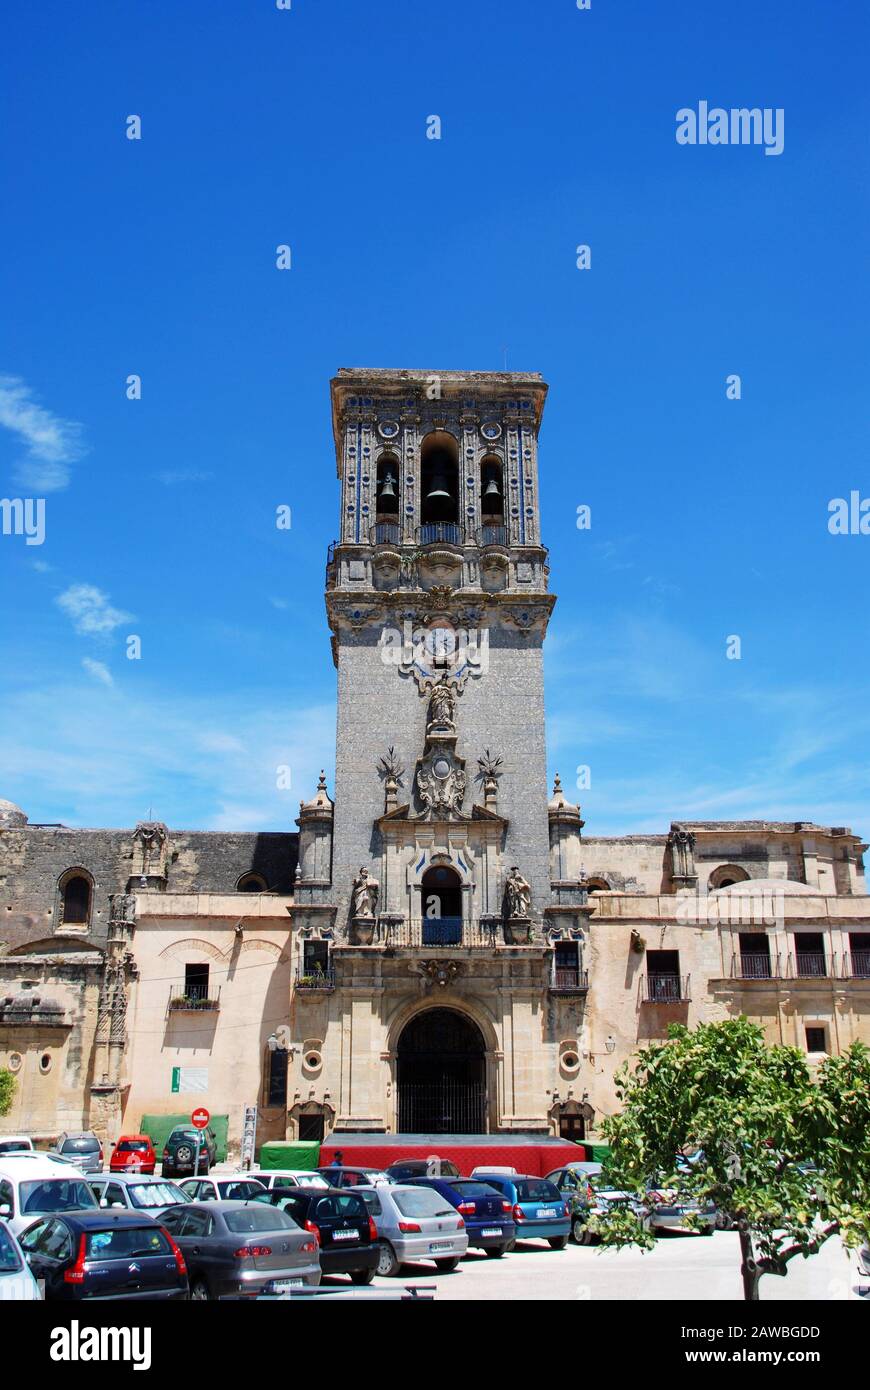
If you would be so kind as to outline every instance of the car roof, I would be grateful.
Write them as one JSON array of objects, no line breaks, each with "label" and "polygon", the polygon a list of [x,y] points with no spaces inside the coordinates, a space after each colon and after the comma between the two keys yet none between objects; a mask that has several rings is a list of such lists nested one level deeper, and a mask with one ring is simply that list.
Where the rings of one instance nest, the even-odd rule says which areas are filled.
[{"label": "car roof", "polygon": [[74,1165],[45,1152],[24,1151],[0,1155],[0,1175],[19,1180],[35,1178],[62,1177],[71,1175],[85,1177]]},{"label": "car roof", "polygon": [[82,1230],[105,1229],[112,1226],[125,1227],[141,1227],[155,1224],[152,1218],[144,1213],[138,1215],[132,1211],[120,1210],[109,1212],[103,1209],[68,1212],[49,1212],[35,1215],[35,1220],[43,1220],[56,1218],[61,1219]]},{"label": "car roof", "polygon": [[129,1133],[120,1135],[117,1142],[128,1141],[133,1140],[143,1142],[153,1142],[148,1134],[141,1133]]},{"label": "car roof", "polygon": [[[270,1169],[258,1168],[250,1170],[251,1174],[255,1173],[260,1173],[266,1176],[296,1176],[313,1177],[321,1176],[320,1170],[316,1169],[294,1169],[290,1168]],[[246,1172],[237,1176],[251,1176]]]},{"label": "car roof", "polygon": [[164,1177],[157,1175],[149,1175],[124,1172],[120,1173],[104,1173],[89,1175],[88,1181],[100,1181],[118,1183],[125,1185],[134,1185],[168,1183],[175,1184],[176,1180],[170,1177]]}]

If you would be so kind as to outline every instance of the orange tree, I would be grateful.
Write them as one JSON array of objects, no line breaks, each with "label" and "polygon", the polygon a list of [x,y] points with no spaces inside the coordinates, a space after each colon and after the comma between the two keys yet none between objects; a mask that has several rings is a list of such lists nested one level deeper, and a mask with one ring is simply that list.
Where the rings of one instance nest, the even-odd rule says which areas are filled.
[{"label": "orange tree", "polygon": [[[803,1053],[796,1048],[766,1045],[761,1029],[743,1017],[696,1027],[671,1026],[668,1041],[646,1047],[616,1074],[620,1112],[605,1121],[602,1129],[611,1146],[607,1177],[643,1199],[649,1184],[673,1187],[702,1206],[712,1203],[732,1220],[739,1231],[744,1298],[757,1301],[763,1274],[785,1275],[792,1258],[812,1255],[839,1229],[848,1245],[858,1244],[870,1227],[870,1051],[857,1043],[842,1057],[826,1061],[814,1082]],[[654,1239],[640,1217],[623,1207],[593,1222],[605,1245],[653,1247]],[[679,1163],[680,1156],[694,1155],[693,1163]]]},{"label": "orange tree", "polygon": [[0,1117],[5,1116],[10,1110],[15,1089],[15,1075],[6,1068],[0,1068]]}]

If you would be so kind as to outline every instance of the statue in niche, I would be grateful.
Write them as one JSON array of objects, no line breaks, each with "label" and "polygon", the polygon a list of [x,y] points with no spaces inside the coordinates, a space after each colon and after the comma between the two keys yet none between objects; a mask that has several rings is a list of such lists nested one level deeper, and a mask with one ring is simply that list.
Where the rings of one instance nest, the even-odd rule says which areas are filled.
[{"label": "statue in niche", "polygon": [[446,676],[442,675],[432,692],[429,705],[429,716],[427,731],[435,728],[454,730],[455,726],[456,696],[450,686]]},{"label": "statue in niche", "polygon": [[510,873],[506,881],[506,890],[508,902],[508,912],[509,918],[528,918],[530,914],[531,902],[531,891],[530,886],[520,873],[517,866],[512,866]]},{"label": "statue in niche", "polygon": [[365,867],[361,867],[358,877],[354,879],[352,902],[352,917],[357,918],[362,917],[373,918],[378,896],[378,883],[368,878],[368,871]]}]

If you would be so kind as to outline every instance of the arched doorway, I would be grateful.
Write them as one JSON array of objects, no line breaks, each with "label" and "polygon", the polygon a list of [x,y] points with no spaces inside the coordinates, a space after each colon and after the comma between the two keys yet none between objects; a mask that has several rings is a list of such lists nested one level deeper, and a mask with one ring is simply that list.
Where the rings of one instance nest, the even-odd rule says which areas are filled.
[{"label": "arched doorway", "polygon": [[478,1027],[461,1012],[444,1008],[436,1008],[417,1014],[405,1027],[399,1039],[397,1052],[398,1130],[402,1133],[481,1133],[486,1131],[486,1088],[484,1039]]},{"label": "arched doorway", "polygon": [[426,870],[421,879],[421,909],[422,929],[421,938],[423,946],[460,945],[462,940],[462,890],[460,877],[454,868],[444,866],[433,866]]}]

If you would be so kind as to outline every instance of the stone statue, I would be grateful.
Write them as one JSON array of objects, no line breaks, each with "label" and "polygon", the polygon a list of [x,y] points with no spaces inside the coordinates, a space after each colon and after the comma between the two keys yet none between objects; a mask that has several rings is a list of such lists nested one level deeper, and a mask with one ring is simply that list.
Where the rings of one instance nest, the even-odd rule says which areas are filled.
[{"label": "stone statue", "polygon": [[512,866],[510,873],[506,881],[506,889],[508,901],[508,910],[509,918],[528,918],[530,914],[531,900],[531,891],[530,886],[520,873],[517,866]]},{"label": "stone statue", "polygon": [[438,728],[455,729],[456,697],[444,675],[433,689],[429,706],[429,717],[428,728]]},{"label": "stone statue", "polygon": [[352,914],[353,918],[364,917],[373,918],[378,895],[378,884],[368,878],[368,871],[365,867],[361,867],[358,877],[353,881]]}]

